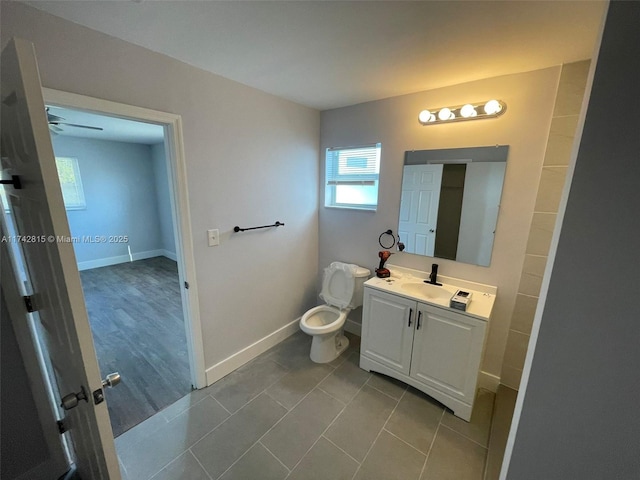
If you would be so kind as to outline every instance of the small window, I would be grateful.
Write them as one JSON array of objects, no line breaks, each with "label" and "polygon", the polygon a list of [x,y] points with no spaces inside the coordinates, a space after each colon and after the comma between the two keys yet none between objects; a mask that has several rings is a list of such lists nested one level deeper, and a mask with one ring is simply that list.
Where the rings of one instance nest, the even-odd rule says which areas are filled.
[{"label": "small window", "polygon": [[376,211],[377,207],[381,148],[381,143],[378,144],[346,148],[329,148],[326,152],[326,172],[325,207],[347,208]]},{"label": "small window", "polygon": [[56,165],[63,196],[65,208],[68,210],[74,210],[85,209],[86,205],[77,158],[67,157],[56,157]]}]

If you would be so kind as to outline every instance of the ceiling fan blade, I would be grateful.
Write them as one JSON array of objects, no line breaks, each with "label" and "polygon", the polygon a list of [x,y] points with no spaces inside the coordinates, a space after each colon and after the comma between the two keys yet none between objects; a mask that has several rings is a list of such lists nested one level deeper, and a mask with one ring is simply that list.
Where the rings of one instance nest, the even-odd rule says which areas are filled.
[{"label": "ceiling fan blade", "polygon": [[75,127],[102,131],[103,129],[104,128],[85,125],[74,124],[70,123],[62,122],[52,122],[53,124],[58,125],[63,125]]},{"label": "ceiling fan blade", "polygon": [[51,131],[55,134],[56,134],[63,131],[62,129],[53,124],[49,124],[49,127]]}]

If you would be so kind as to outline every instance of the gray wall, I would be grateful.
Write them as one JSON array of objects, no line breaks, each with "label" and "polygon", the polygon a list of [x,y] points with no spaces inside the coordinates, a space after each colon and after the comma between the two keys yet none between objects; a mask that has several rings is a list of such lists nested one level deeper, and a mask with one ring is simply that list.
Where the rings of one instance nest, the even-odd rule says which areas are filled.
[{"label": "gray wall", "polygon": [[102,266],[105,262],[118,263],[128,260],[128,245],[131,249],[134,260],[150,256],[163,248],[159,214],[154,163],[152,159],[150,145],[88,139],[58,135],[52,137],[55,156],[77,157],[86,203],[86,210],[66,210],[72,236],[111,236],[128,235],[128,243],[96,243],[80,242],[73,244],[80,269]]},{"label": "gray wall", "polygon": [[[190,66],[168,57],[58,18],[17,2],[0,2],[2,46],[14,35],[34,42],[43,86],[180,115],[183,121],[184,145],[198,291],[206,367],[210,367],[293,321],[315,304],[318,263],[318,146],[319,112]],[[280,229],[233,234],[233,227],[261,225],[278,220],[287,225]],[[221,246],[208,248],[206,230],[210,228],[220,228]]]},{"label": "gray wall", "polygon": [[[352,262],[373,269],[377,266],[378,236],[388,228],[397,232],[404,156],[405,150],[417,150],[497,145],[510,145],[500,212],[490,267],[482,267],[436,258],[441,274],[498,286],[498,293],[490,328],[482,369],[492,375],[500,376],[503,355],[528,237],[558,83],[560,66],[547,69],[487,79],[323,112],[321,123],[321,157],[325,148],[382,142],[379,206],[377,212],[367,212],[320,208],[320,242],[319,265],[322,269],[335,260]],[[462,104],[496,97],[504,100],[509,108],[504,115],[496,119],[472,121],[451,124],[423,126],[418,123],[418,114],[423,108]],[[430,271],[433,258],[398,252],[390,258],[389,263]],[[358,309],[352,315],[357,322]]]},{"label": "gray wall", "polygon": [[155,182],[156,198],[156,203],[159,219],[161,247],[164,252],[165,256],[176,260],[176,254],[174,230],[174,225],[172,215],[170,196],[170,187],[167,168],[167,160],[164,145],[161,143],[151,146],[151,152]]},{"label": "gray wall", "polygon": [[543,285],[540,303],[541,318],[536,318],[531,339],[537,338],[532,357],[525,366],[525,382],[516,409],[522,408],[517,427],[507,478],[517,480],[536,479],[640,479],[640,381],[640,322],[637,310],[640,226],[638,181],[640,177],[640,65],[640,2],[611,2],[606,23],[572,181],[555,253],[549,256],[553,264],[547,287]]}]

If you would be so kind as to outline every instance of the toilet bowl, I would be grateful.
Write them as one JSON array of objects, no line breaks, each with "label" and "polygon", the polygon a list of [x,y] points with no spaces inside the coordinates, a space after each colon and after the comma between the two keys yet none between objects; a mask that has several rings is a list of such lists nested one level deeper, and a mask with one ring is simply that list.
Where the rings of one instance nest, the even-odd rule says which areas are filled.
[{"label": "toilet bowl", "polygon": [[362,304],[363,290],[363,285],[371,272],[367,269],[356,265],[337,262],[333,262],[324,272],[322,292],[320,296],[327,303],[308,310],[302,317],[300,321],[300,327],[302,331],[312,336],[312,343],[310,355],[311,360],[317,363],[327,363],[338,357],[348,347],[349,342],[343,333],[343,328],[350,311]]}]

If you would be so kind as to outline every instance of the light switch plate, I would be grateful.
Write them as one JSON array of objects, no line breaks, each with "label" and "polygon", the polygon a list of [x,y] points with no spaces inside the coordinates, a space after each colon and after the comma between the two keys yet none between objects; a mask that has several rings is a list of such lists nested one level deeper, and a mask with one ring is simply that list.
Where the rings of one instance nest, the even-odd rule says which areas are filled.
[{"label": "light switch plate", "polygon": [[207,231],[208,237],[208,244],[210,247],[213,246],[218,246],[220,242],[219,241],[219,230],[217,229],[210,229]]}]

